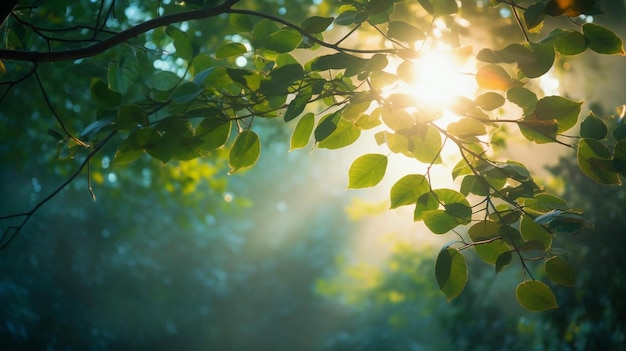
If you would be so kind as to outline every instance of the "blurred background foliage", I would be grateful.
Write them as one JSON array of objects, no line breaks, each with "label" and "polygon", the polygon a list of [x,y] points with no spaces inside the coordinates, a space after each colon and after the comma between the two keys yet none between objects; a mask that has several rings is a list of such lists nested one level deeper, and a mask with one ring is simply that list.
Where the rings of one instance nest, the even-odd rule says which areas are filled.
[{"label": "blurred background foliage", "polygon": [[[569,250],[579,275],[574,289],[556,288],[560,309],[535,315],[522,310],[514,301],[514,292],[509,287],[519,280],[519,272],[511,270],[496,274],[467,254],[474,278],[460,297],[448,303],[437,287],[433,271],[437,247],[428,243],[426,230],[412,228],[398,235],[384,230],[386,218],[376,203],[354,199],[360,192],[344,193],[347,161],[342,152],[302,151],[288,153],[289,126],[262,124],[258,132],[265,137],[261,160],[253,169],[237,176],[227,176],[227,154],[219,151],[200,160],[164,164],[144,157],[129,165],[114,165],[112,148],[101,153],[90,167],[97,201],[91,202],[86,176],[81,176],[40,211],[11,245],[0,254],[0,349],[7,350],[446,350],[620,350],[626,343],[625,306],[626,280],[624,246],[626,223],[623,188],[603,187],[588,181],[567,158],[550,169],[563,197],[583,209],[597,229],[554,244]],[[80,162],[47,131],[57,127],[33,79],[15,87],[0,109],[0,214],[17,213],[34,205],[65,179]],[[120,54],[119,48],[77,64],[52,63],[65,69],[41,70],[43,82],[77,82],[47,89],[49,96],[72,131],[92,122],[95,109],[86,92],[85,77],[106,79],[106,66]],[[311,15],[327,15],[331,9],[326,1],[246,1],[247,7],[296,21]],[[486,1],[463,1],[464,16],[497,37],[509,35],[506,16],[486,7]],[[596,65],[591,54],[575,60],[562,74],[566,82],[578,82],[562,87],[571,96],[589,92],[579,73],[596,78],[614,71]],[[62,22],[87,23],[99,3],[59,1],[47,17],[50,27]],[[116,11],[118,26],[155,16],[160,5],[167,14],[183,9],[172,1],[142,3],[129,1],[125,11]],[[227,33],[226,18],[188,22],[189,32],[198,32],[205,52],[220,44]],[[607,14],[597,19],[616,25],[626,12],[622,0],[604,3]],[[149,79],[153,60],[177,64],[170,56],[138,51],[141,65],[149,65],[141,79]],[[381,223],[379,236],[357,250],[373,217]],[[608,115],[618,102],[595,97],[596,114]],[[623,92],[623,81],[606,83],[597,89]],[[137,37],[137,46],[159,38]],[[366,214],[354,214],[356,202]],[[557,180],[567,174],[567,183]],[[623,77],[623,65],[616,68]]]}]

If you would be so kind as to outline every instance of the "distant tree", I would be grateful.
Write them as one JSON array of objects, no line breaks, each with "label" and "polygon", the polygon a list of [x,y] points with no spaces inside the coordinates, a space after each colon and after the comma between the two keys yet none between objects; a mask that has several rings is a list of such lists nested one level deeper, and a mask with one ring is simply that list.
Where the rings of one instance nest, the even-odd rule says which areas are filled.
[{"label": "distant tree", "polygon": [[[591,16],[601,13],[599,0],[561,1],[557,0],[480,2],[448,0],[295,1],[259,4],[254,1],[119,2],[103,0],[92,2],[51,1],[44,3],[23,0],[5,2],[1,10],[4,38],[0,55],[3,152],[18,164],[32,157],[51,159],[50,136],[58,142],[57,158],[80,161],[58,163],[68,179],[29,210],[0,217],[8,223],[0,241],[0,248],[6,248],[37,210],[85,171],[91,197],[96,198],[91,184],[97,175],[91,170],[94,158],[107,146],[116,149],[113,164],[130,163],[146,155],[163,162],[210,157],[226,150],[231,174],[253,166],[259,158],[261,140],[256,128],[267,120],[296,121],[290,141],[291,149],[306,148],[312,138],[316,148],[339,149],[374,135],[381,152],[362,154],[350,166],[348,189],[375,187],[384,177],[391,158],[406,158],[426,170],[403,175],[390,189],[390,207],[414,206],[414,221],[422,221],[434,234],[456,233],[458,238],[442,248],[435,263],[436,278],[448,300],[460,295],[467,281],[467,263],[461,251],[474,247],[477,256],[500,271],[516,260],[524,276],[516,290],[520,305],[538,312],[558,307],[550,286],[536,279],[526,263],[541,259],[548,279],[563,285],[574,285],[572,266],[551,245],[555,234],[578,232],[593,225],[563,200],[536,183],[525,164],[501,158],[498,151],[514,126],[529,143],[556,144],[576,151],[580,170],[602,184],[618,184],[626,169],[626,131],[621,118],[603,118],[590,114],[581,123],[580,135],[566,134],[578,123],[582,102],[555,95],[545,96],[534,82],[549,73],[555,62],[588,50],[607,55],[625,55],[622,40],[610,30],[593,22]],[[462,62],[475,59],[478,63],[472,72],[462,72],[474,77],[479,89],[473,96],[457,96],[435,105],[423,98],[441,77],[433,76],[424,88],[415,88],[420,78],[445,58]],[[461,181],[457,190],[444,187],[431,174],[443,162],[453,156],[452,178]],[[474,48],[472,39],[480,28],[496,29],[493,39],[496,48]],[[544,21],[559,28],[543,33]],[[457,83],[446,81],[440,95]],[[447,145],[454,149],[451,156],[443,154]]]}]

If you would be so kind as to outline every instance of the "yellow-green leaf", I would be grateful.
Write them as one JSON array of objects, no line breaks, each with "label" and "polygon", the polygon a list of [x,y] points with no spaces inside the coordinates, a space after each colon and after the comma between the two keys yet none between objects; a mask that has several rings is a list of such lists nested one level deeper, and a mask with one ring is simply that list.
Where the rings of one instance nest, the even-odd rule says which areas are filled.
[{"label": "yellow-green leaf", "polygon": [[229,163],[232,174],[241,169],[247,168],[254,165],[260,156],[260,141],[258,135],[254,132],[250,130],[247,130],[239,133],[229,153]]},{"label": "yellow-green leaf", "polygon": [[614,54],[625,55],[622,39],[618,37],[615,33],[599,25],[592,23],[587,23],[583,25],[583,34],[589,41],[589,48],[597,53],[613,55]]},{"label": "yellow-green leaf", "polygon": [[558,306],[555,296],[551,289],[544,283],[539,281],[527,281],[519,284],[516,289],[516,297],[521,306],[529,310],[529,311],[538,312],[545,311],[557,308]]},{"label": "yellow-green leaf", "polygon": [[293,150],[305,147],[309,142],[314,125],[315,122],[313,113],[307,113],[299,120],[295,128],[291,137],[290,144],[290,150]]},{"label": "yellow-green leaf", "polygon": [[441,290],[449,301],[458,296],[464,288],[467,281],[468,274],[467,265],[464,256],[455,249],[451,248],[443,248],[439,253],[436,262],[435,273],[438,284]]},{"label": "yellow-green leaf", "polygon": [[427,193],[430,189],[429,182],[424,175],[410,174],[404,176],[393,185],[390,192],[391,205],[391,209],[406,205],[415,204],[418,198],[423,194]]},{"label": "yellow-green leaf", "polygon": [[571,287],[575,285],[576,277],[576,273],[573,267],[560,257],[555,256],[545,261],[544,266],[545,271],[547,276],[552,282],[565,286]]},{"label": "yellow-green leaf", "polygon": [[381,181],[385,174],[388,161],[387,156],[380,154],[367,154],[359,157],[353,162],[349,170],[349,183],[348,188],[354,189],[370,187],[377,185]]}]

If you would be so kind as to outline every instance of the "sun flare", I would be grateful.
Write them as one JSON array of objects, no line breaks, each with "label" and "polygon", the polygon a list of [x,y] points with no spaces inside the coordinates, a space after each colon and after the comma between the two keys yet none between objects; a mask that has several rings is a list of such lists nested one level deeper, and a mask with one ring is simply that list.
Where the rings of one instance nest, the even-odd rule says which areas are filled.
[{"label": "sun flare", "polygon": [[416,97],[420,104],[428,107],[445,109],[457,96],[471,96],[476,91],[477,86],[472,75],[468,74],[467,62],[463,62],[454,56],[438,52],[428,52],[415,62],[415,69],[410,87],[411,93]]}]

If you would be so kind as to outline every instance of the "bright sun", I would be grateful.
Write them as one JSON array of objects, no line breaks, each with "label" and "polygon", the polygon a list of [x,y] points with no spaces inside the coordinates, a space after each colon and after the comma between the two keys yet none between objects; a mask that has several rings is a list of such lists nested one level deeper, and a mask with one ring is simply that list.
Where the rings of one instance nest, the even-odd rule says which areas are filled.
[{"label": "bright sun", "polygon": [[434,108],[446,108],[453,100],[456,96],[472,96],[478,87],[472,75],[466,73],[470,70],[468,62],[464,62],[451,54],[444,52],[426,52],[415,63],[416,68],[411,86],[411,94],[415,96],[421,105]]}]

